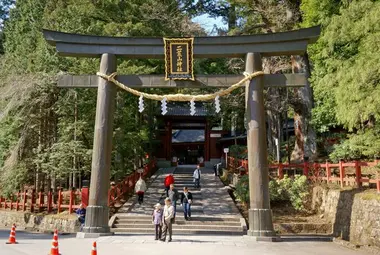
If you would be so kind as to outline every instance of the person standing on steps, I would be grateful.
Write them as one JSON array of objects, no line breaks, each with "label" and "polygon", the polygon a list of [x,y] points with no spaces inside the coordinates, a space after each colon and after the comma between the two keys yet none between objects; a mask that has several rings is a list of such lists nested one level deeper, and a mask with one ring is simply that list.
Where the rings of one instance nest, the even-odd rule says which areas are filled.
[{"label": "person standing on steps", "polygon": [[162,239],[159,239],[164,242],[165,242],[167,234],[168,231],[169,233],[169,237],[168,242],[171,242],[172,240],[172,222],[174,215],[174,209],[171,202],[170,198],[166,198],[165,201],[165,205],[163,213],[162,222],[163,222]]},{"label": "person standing on steps", "polygon": [[143,203],[144,194],[147,188],[146,185],[145,181],[141,178],[141,174],[140,177],[138,181],[136,182],[135,187],[135,191],[138,197],[138,201],[140,205]]},{"label": "person standing on steps", "polygon": [[152,215],[152,222],[155,226],[155,240],[157,240],[161,239],[162,233],[162,217],[163,213],[161,208],[161,204],[159,203],[158,202],[155,206],[155,208]]},{"label": "person standing on steps", "polygon": [[168,196],[170,199],[172,203],[172,205],[174,209],[174,218],[173,223],[175,222],[176,210],[176,205],[178,198],[179,200],[179,195],[178,190],[174,188],[174,184],[170,184],[170,188],[168,192]]},{"label": "person standing on steps", "polygon": [[181,205],[183,208],[184,212],[184,216],[185,220],[190,220],[191,218],[191,205],[193,201],[193,197],[191,192],[189,192],[187,187],[184,187],[184,190],[182,194],[181,195]]},{"label": "person standing on steps", "polygon": [[170,175],[167,175],[164,181],[165,190],[166,194],[166,197],[170,196],[168,194],[168,193],[171,184],[174,184],[174,178],[172,174],[168,174]]},{"label": "person standing on steps", "polygon": [[194,172],[193,175],[194,187],[196,188],[200,188],[200,182],[201,174],[200,165],[197,165],[197,167]]}]

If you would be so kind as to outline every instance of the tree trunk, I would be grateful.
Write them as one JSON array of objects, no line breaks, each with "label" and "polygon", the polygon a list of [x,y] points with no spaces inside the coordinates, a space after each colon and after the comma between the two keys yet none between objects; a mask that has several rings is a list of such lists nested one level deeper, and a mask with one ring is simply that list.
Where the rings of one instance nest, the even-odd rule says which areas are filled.
[{"label": "tree trunk", "polygon": [[228,31],[230,31],[236,28],[237,22],[236,6],[232,4],[231,5],[228,10]]},{"label": "tree trunk", "polygon": [[72,187],[77,188],[76,174],[77,172],[77,159],[76,150],[77,132],[77,128],[78,112],[77,97],[77,93],[75,90],[75,94],[74,111],[74,146],[73,165],[73,186],[69,187],[71,188]]},{"label": "tree trunk", "polygon": [[281,162],[281,151],[282,133],[282,123],[281,114],[278,114],[277,117],[277,149],[277,162]]},{"label": "tree trunk", "polygon": [[275,147],[274,149],[273,136],[272,128],[273,124],[273,115],[272,111],[268,109],[266,112],[266,127],[267,131],[266,134],[267,138],[267,142],[268,148],[267,146],[268,154],[271,157],[273,157],[274,154],[273,154]]},{"label": "tree trunk", "polygon": [[[296,97],[298,98],[296,103],[293,104],[295,113],[294,119],[295,123],[295,133],[296,137],[295,146],[291,158],[294,161],[301,161],[305,158],[311,159],[315,159],[317,154],[316,147],[316,134],[314,128],[310,125],[311,117],[311,112],[313,105],[313,100],[312,89],[308,81],[306,86],[295,90]],[[307,54],[301,56],[291,56],[292,64],[292,69],[293,73],[304,73],[308,79],[310,76],[310,66]]]}]

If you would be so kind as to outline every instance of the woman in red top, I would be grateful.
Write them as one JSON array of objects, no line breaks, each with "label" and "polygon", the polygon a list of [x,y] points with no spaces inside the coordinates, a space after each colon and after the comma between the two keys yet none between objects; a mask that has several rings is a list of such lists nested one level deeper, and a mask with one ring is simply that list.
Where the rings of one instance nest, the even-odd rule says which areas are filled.
[{"label": "woman in red top", "polygon": [[174,184],[174,178],[172,174],[170,174],[167,176],[166,177],[164,181],[165,190],[166,194],[166,197],[168,197],[168,192],[170,188],[170,185],[173,184]]}]

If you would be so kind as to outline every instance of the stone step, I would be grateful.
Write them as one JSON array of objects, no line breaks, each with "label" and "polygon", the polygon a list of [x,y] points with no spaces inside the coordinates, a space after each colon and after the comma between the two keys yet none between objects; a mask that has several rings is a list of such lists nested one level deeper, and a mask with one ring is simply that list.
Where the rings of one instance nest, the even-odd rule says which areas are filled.
[{"label": "stone step", "polygon": [[[192,225],[176,224],[172,224],[173,230],[183,229],[190,230],[194,229],[211,230],[216,230],[235,231],[243,231],[243,228],[240,226],[236,226],[206,225]],[[128,225],[124,224],[117,224],[113,226],[113,228],[120,229],[126,228],[149,229],[154,230],[154,225],[150,223],[151,224],[137,224],[133,225],[129,224]]]},{"label": "stone step", "polygon": [[[193,215],[192,220],[193,221],[202,221],[221,222],[239,222],[240,224],[240,218],[232,217],[222,217],[224,218],[219,217],[215,217],[203,216]],[[128,214],[124,215],[122,214],[118,214],[116,219],[119,220],[125,220],[123,219],[130,220],[151,220],[153,216],[149,215],[138,215]],[[176,220],[183,220],[184,218],[182,214],[178,213],[177,217],[176,215]]]},{"label": "stone step", "polygon": [[[217,225],[232,226],[237,226],[237,227],[241,226],[240,222],[227,222],[207,221],[194,221],[192,218],[190,221],[186,221],[177,217],[175,224],[178,225],[200,225],[204,226],[208,225],[213,226]],[[130,220],[124,219],[116,220],[114,224],[117,226],[124,225],[133,225],[146,224],[151,225],[152,220],[151,217],[148,221],[148,219],[144,220]]]},{"label": "stone step", "polygon": [[[199,229],[177,229],[173,227],[173,235],[184,235],[182,234],[196,235],[243,235],[245,234],[243,230],[234,231],[222,230]],[[113,232],[117,234],[138,234],[142,233],[146,234],[150,234],[154,235],[154,229],[146,228],[111,228],[111,232]]]}]

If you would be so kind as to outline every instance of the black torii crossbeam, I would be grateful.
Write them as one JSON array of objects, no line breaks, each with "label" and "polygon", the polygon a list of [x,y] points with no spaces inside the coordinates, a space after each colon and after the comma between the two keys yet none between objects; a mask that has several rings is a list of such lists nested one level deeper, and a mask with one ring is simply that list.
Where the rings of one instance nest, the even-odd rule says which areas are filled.
[{"label": "black torii crossbeam", "polygon": [[[279,74],[273,75],[267,74],[254,78],[246,83],[247,139],[248,151],[250,204],[248,236],[253,236],[261,240],[269,240],[276,236],[273,226],[272,217],[270,206],[265,118],[263,88],[268,87],[300,87],[308,84],[304,74]],[[109,211],[107,198],[109,185],[112,143],[113,119],[115,103],[116,85],[94,75],[86,75],[76,76],[64,75],[59,78],[58,86],[62,88],[98,88],[93,150],[89,202],[84,229],[84,236],[92,237],[111,233],[108,225]],[[240,36],[194,37],[194,58],[201,58],[240,57],[246,59],[246,73],[262,71],[262,56],[301,55],[306,52],[308,44],[314,43],[318,39],[320,32],[319,26],[287,32]],[[164,44],[162,38],[141,38],[94,36],[73,34],[44,30],[44,37],[49,44],[55,46],[59,56],[101,58],[100,72],[109,75],[117,71],[116,59],[120,57],[131,59],[149,59],[164,58]],[[167,88],[178,87],[199,88],[207,86],[214,87],[227,87],[241,80],[244,76],[234,75],[213,75],[209,76],[197,75],[195,81],[165,81],[164,76],[152,75],[119,75],[117,79],[128,86],[136,88]]]}]

